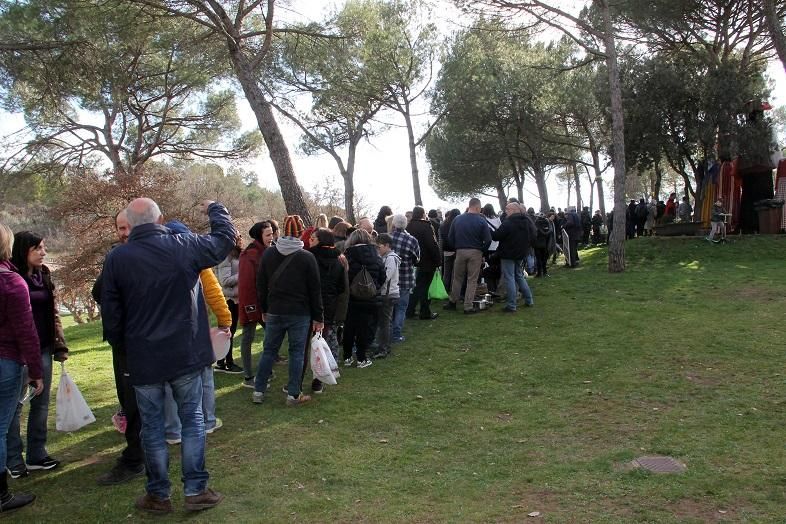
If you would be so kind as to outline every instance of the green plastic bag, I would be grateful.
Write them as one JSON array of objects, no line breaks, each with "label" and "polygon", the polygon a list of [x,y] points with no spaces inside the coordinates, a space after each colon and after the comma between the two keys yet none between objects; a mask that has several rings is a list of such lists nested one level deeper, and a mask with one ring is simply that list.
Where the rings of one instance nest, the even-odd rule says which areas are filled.
[{"label": "green plastic bag", "polygon": [[439,269],[437,269],[434,274],[432,281],[429,287],[428,293],[429,299],[441,300],[445,300],[449,298],[449,296],[443,283],[441,273]]}]

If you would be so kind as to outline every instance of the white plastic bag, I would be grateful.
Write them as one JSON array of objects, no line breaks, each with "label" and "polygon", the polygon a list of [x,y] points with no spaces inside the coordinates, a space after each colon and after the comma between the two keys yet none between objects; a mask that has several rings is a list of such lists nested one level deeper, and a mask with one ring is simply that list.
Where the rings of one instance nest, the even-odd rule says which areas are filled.
[{"label": "white plastic bag", "polygon": [[56,398],[56,430],[66,432],[75,431],[95,421],[96,419],[76,385],[67,373],[63,362],[61,362],[61,375]]},{"label": "white plastic bag", "polygon": [[339,367],[328,345],[326,340],[320,337],[320,342],[324,349],[326,354],[330,369],[335,379],[339,379],[340,377]]},{"label": "white plastic bag", "polygon": [[326,384],[331,385],[337,384],[336,379],[331,369],[328,355],[325,353],[330,353],[329,349],[325,351],[327,345],[322,338],[320,332],[312,336],[310,361],[312,372],[315,378]]},{"label": "white plastic bag", "polygon": [[215,360],[221,360],[225,358],[229,351],[231,343],[231,335],[225,331],[218,328],[210,328],[210,336]]}]

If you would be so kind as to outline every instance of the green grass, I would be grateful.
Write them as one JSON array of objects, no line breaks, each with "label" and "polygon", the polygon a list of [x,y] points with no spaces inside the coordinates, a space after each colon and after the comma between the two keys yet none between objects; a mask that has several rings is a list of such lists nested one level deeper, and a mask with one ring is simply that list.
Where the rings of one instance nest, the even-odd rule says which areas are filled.
[{"label": "green grass", "polygon": [[[546,522],[687,522],[730,521],[783,522],[786,517],[786,454],[784,450],[784,353],[786,297],[786,236],[737,238],[729,245],[712,245],[697,239],[648,238],[627,242],[628,268],[624,274],[608,274],[605,249],[584,250],[580,270],[554,269],[550,280],[531,280],[537,306],[506,317],[498,307],[471,318],[447,312],[434,322],[410,321],[406,327],[407,342],[395,348],[396,356],[363,370],[346,369],[339,384],[304,408],[286,409],[280,390],[287,372],[281,367],[263,405],[251,405],[250,390],[240,387],[238,378],[216,374],[218,414],[226,425],[208,438],[207,462],[212,486],[228,495],[221,508],[189,516],[182,509],[178,448],[172,446],[173,501],[179,511],[164,520],[264,522],[523,522],[536,510]],[[111,352],[101,340],[99,325],[71,326],[65,332],[72,350],[68,368],[96,413],[97,422],[73,434],[50,433],[50,453],[64,461],[62,469],[13,482],[13,488],[34,491],[40,499],[17,517],[37,522],[108,522],[149,520],[133,509],[133,498],[143,492],[143,480],[117,487],[99,488],[94,479],[109,468],[124,443],[109,421],[117,406],[111,369]],[[626,470],[619,465],[644,454],[669,454],[688,465],[684,475],[664,476]]]}]

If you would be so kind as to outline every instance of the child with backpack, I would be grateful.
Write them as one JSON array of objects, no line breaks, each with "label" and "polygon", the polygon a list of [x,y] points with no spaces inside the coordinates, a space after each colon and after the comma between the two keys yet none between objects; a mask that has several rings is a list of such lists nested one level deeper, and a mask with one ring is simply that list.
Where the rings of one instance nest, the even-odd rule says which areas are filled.
[{"label": "child with backpack", "polygon": [[378,347],[373,359],[384,358],[390,355],[391,349],[391,326],[393,311],[399,299],[399,268],[401,260],[397,253],[392,250],[392,237],[386,233],[377,236],[377,246],[385,268],[385,281],[380,290],[380,298],[381,302],[379,313],[376,339]]}]

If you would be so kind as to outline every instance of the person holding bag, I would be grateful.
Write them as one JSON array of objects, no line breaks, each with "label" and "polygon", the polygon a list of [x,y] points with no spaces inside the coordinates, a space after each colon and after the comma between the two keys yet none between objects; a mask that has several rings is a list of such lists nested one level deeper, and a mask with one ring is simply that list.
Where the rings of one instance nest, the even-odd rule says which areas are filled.
[{"label": "person holding bag", "polygon": [[42,392],[31,399],[27,427],[27,442],[26,463],[23,459],[23,447],[20,424],[22,404],[18,405],[8,432],[7,445],[7,454],[8,470],[13,478],[28,476],[28,470],[50,470],[56,468],[61,462],[49,456],[46,449],[47,429],[53,360],[63,363],[68,357],[68,349],[65,343],[62,327],[56,304],[56,293],[49,269],[43,262],[47,252],[43,237],[29,231],[15,233],[12,255],[12,262],[24,280],[28,287],[34,322],[39,341],[43,386]]},{"label": "person holding bag", "polygon": [[35,386],[34,395],[40,395],[44,389],[39,340],[35,327],[28,289],[24,279],[16,272],[16,268],[10,261],[14,239],[12,231],[0,222],[0,469],[0,513],[20,508],[35,501],[35,495],[24,493],[10,493],[8,486],[6,439],[11,421],[16,414],[16,407],[20,399],[19,395],[23,365],[28,365],[27,375],[31,385]]}]

